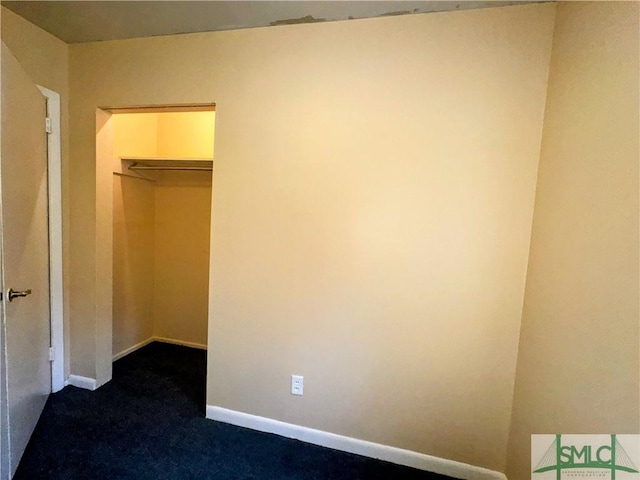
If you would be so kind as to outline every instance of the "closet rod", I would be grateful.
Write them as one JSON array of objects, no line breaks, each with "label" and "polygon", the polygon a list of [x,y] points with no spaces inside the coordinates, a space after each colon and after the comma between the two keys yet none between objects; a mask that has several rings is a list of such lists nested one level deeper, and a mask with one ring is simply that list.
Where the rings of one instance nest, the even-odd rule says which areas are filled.
[{"label": "closet rod", "polygon": [[114,175],[125,177],[153,182],[157,182],[157,180],[149,178],[133,175],[128,174],[119,172],[113,172]]}]

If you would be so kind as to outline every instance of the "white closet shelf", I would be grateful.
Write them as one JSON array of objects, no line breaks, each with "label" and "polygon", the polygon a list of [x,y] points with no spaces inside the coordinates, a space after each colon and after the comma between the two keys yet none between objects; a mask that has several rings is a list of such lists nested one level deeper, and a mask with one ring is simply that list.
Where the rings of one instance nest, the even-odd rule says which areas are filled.
[{"label": "white closet shelf", "polygon": [[127,168],[130,170],[152,170],[156,171],[160,170],[185,171],[213,171],[213,159],[177,158],[145,157],[121,157],[122,161],[132,162]]}]

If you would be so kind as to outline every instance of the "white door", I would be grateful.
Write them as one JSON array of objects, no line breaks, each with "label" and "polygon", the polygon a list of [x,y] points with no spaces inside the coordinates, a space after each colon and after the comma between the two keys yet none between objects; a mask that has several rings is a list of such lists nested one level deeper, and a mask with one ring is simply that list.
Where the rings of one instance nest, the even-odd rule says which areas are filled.
[{"label": "white door", "polygon": [[5,329],[9,456],[10,472],[14,473],[51,390],[51,369],[49,361],[50,331],[50,318],[48,233],[47,162],[45,123],[47,101],[6,46],[2,42],[1,61],[1,144],[0,148],[1,222],[3,293],[2,304]]}]

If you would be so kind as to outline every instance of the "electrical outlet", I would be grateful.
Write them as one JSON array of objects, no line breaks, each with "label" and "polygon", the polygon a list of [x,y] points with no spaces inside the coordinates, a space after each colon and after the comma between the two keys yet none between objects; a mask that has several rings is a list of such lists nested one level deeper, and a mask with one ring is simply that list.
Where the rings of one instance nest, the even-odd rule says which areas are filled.
[{"label": "electrical outlet", "polygon": [[293,395],[297,395],[301,396],[303,395],[304,387],[304,377],[299,375],[292,375],[291,378],[291,394]]}]

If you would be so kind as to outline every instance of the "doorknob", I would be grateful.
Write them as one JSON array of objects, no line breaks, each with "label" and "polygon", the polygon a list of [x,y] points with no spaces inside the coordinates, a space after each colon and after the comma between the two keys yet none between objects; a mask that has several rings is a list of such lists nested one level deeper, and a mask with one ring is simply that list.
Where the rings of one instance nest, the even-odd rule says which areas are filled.
[{"label": "doorknob", "polygon": [[14,290],[10,288],[7,293],[7,295],[9,302],[12,302],[14,298],[22,297],[26,297],[26,296],[31,294],[32,290],[31,289],[20,291],[14,291]]}]

